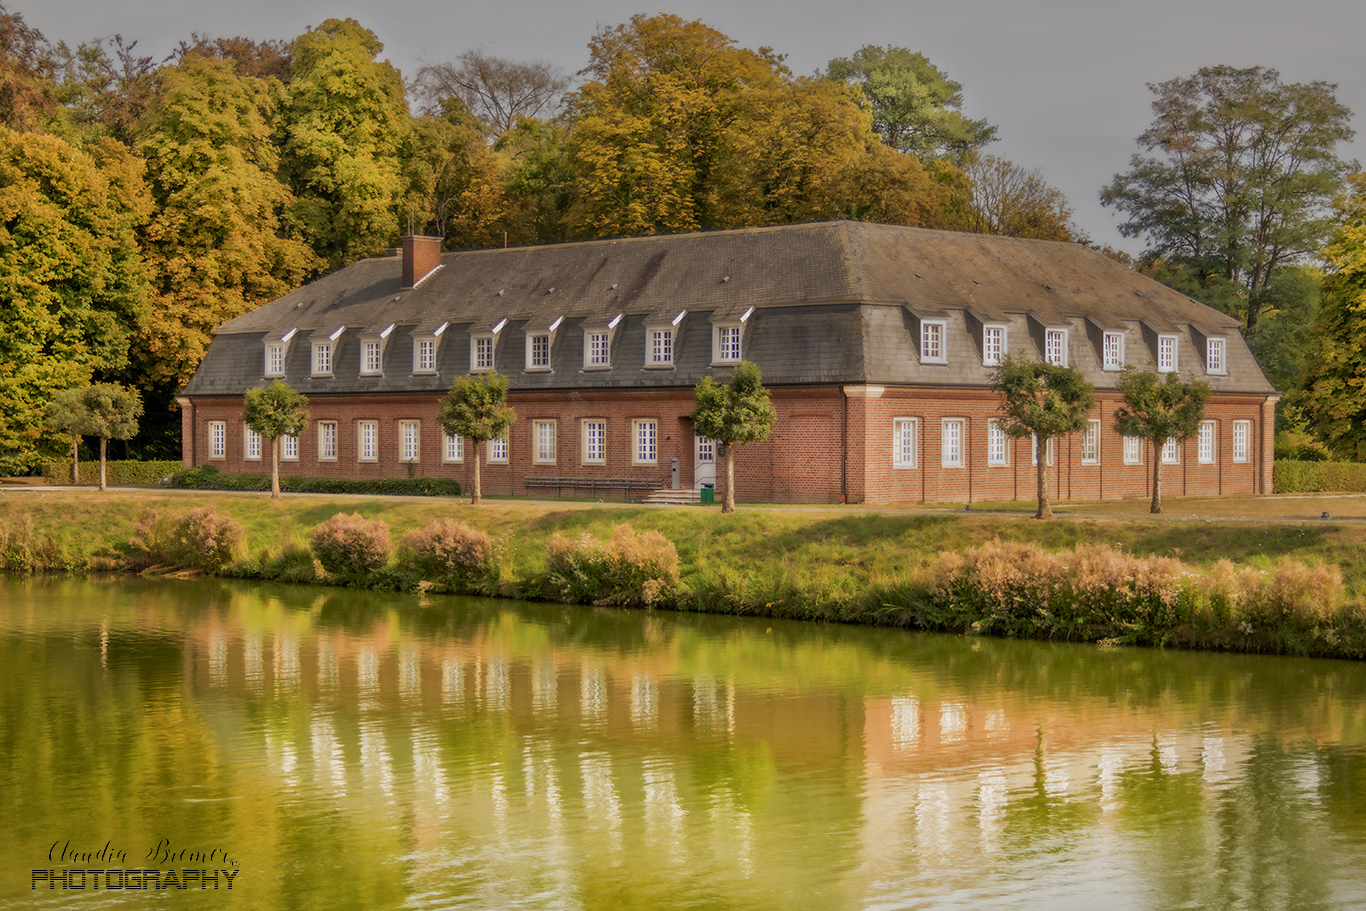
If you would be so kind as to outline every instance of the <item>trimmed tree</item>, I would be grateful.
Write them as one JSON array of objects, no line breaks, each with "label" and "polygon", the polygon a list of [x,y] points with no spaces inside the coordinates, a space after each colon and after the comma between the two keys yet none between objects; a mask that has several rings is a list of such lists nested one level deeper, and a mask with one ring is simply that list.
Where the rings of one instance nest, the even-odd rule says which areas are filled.
[{"label": "trimmed tree", "polygon": [[1151,514],[1162,514],[1162,467],[1161,450],[1168,440],[1184,441],[1197,431],[1209,394],[1209,385],[1203,381],[1182,379],[1175,371],[1161,376],[1151,366],[1147,369],[1126,368],[1121,375],[1117,387],[1124,397],[1126,404],[1115,411],[1114,430],[1122,435],[1139,437],[1151,441],[1153,472]]},{"label": "trimmed tree", "polygon": [[480,444],[502,437],[516,420],[516,411],[506,404],[509,383],[506,378],[491,372],[474,376],[457,378],[442,406],[442,425],[445,433],[463,437],[474,442],[472,505],[481,503],[481,465]]},{"label": "trimmed tree", "polygon": [[1018,361],[1006,356],[997,369],[992,388],[1003,397],[999,411],[1006,417],[1001,423],[1002,431],[1011,438],[1035,437],[1037,441],[1037,485],[1038,507],[1035,518],[1047,519],[1052,517],[1045,455],[1049,438],[1081,430],[1086,424],[1087,416],[1095,404],[1094,389],[1079,372],[1070,368],[1045,363]]},{"label": "trimmed tree", "polygon": [[45,423],[48,427],[71,434],[71,452],[72,458],[71,481],[73,485],[79,484],[78,461],[80,439],[87,431],[90,419],[83,400],[84,388],[58,390],[52,397],[47,408]]},{"label": "trimmed tree", "polygon": [[296,437],[302,434],[308,425],[307,398],[282,380],[277,380],[269,386],[248,390],[245,397],[242,419],[248,428],[269,440],[271,451],[271,499],[280,499],[279,466],[279,442],[281,437],[289,436]]},{"label": "trimmed tree", "polygon": [[85,433],[99,437],[99,490],[107,490],[106,475],[106,459],[107,443],[109,439],[128,440],[138,433],[138,419],[143,415],[143,406],[140,395],[137,390],[117,384],[97,384],[81,389],[81,400],[86,416]]},{"label": "trimmed tree", "polygon": [[690,416],[694,423],[694,435],[714,439],[725,459],[725,491],[722,514],[735,512],[733,454],[735,446],[766,439],[770,433],[776,418],[776,413],[770,401],[768,392],[761,382],[761,371],[757,365],[748,361],[742,361],[735,366],[730,383],[722,386],[707,375],[695,388],[696,407]]}]

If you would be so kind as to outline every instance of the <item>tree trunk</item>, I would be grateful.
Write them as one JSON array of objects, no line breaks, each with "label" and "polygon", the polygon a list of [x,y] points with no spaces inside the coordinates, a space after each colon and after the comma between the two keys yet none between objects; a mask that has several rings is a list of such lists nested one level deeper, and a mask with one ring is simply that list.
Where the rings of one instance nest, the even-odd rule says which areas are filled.
[{"label": "tree trunk", "polygon": [[1163,513],[1162,500],[1161,474],[1162,470],[1161,449],[1164,444],[1153,439],[1153,490],[1150,514],[1159,514]]},{"label": "tree trunk", "polygon": [[1039,438],[1037,444],[1036,457],[1038,508],[1035,519],[1049,519],[1053,517],[1050,500],[1047,471],[1047,439]]},{"label": "tree trunk", "polygon": [[281,497],[279,477],[279,456],[280,442],[278,437],[271,440],[272,463],[271,490],[271,498],[275,500]]},{"label": "tree trunk", "polygon": [[483,441],[475,440],[473,447],[474,463],[473,484],[471,505],[478,505],[481,501],[481,459],[480,446]]},{"label": "tree trunk", "polygon": [[106,477],[106,455],[107,439],[104,437],[100,437],[100,458],[99,481],[99,490],[103,491],[107,490]]},{"label": "tree trunk", "polygon": [[80,439],[79,435],[73,433],[72,444],[72,482],[73,486],[79,484],[78,461],[78,450]]},{"label": "tree trunk", "polygon": [[729,444],[725,447],[725,494],[723,499],[722,514],[735,512],[733,456],[734,446]]}]

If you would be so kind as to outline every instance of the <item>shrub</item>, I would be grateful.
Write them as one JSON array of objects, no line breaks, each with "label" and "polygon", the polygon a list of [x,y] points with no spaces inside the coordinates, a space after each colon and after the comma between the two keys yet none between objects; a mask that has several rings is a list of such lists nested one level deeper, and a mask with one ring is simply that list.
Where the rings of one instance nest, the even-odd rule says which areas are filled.
[{"label": "shrub", "polygon": [[497,549],[493,540],[488,534],[448,518],[439,520],[406,536],[400,544],[399,563],[424,581],[441,583],[458,592],[471,591],[486,592],[497,575]]},{"label": "shrub", "polygon": [[243,527],[235,519],[221,514],[212,506],[206,506],[182,515],[166,516],[150,508],[145,510],[134,526],[135,534],[128,544],[142,558],[137,561],[145,567],[164,566],[195,569],[210,573],[218,573],[237,558],[244,533]]},{"label": "shrub", "polygon": [[358,513],[350,514],[338,513],[314,528],[311,537],[311,546],[314,554],[327,572],[351,580],[358,580],[383,568],[391,556],[390,528],[382,519],[368,520]]},{"label": "shrub", "polygon": [[568,539],[557,533],[552,536],[547,552],[548,582],[562,600],[578,603],[653,607],[670,605],[677,599],[680,561],[674,544],[657,531],[650,531],[638,536],[628,524],[616,526],[608,542],[601,542],[586,533],[577,540]]},{"label": "shrub", "polygon": [[[148,486],[159,484],[163,478],[174,476],[182,470],[182,461],[163,461],[111,460],[106,462],[106,476],[108,484],[117,486],[138,485]],[[64,460],[45,460],[41,466],[41,472],[48,484],[55,485],[71,484],[71,462],[69,458]],[[93,485],[98,484],[99,464],[97,460],[87,460],[79,463],[79,473],[78,484]]]},{"label": "shrub", "polygon": [[1366,463],[1314,461],[1278,461],[1273,466],[1273,492],[1280,493],[1355,492],[1366,492]]},{"label": "shrub", "polygon": [[[461,496],[462,489],[457,481],[445,478],[400,478],[366,479],[316,478],[290,476],[281,476],[280,483],[282,491],[296,493],[318,493],[411,496]],[[270,491],[270,477],[266,474],[233,474],[220,472],[215,466],[206,465],[178,472],[172,476],[171,486],[186,489],[248,491]]]}]

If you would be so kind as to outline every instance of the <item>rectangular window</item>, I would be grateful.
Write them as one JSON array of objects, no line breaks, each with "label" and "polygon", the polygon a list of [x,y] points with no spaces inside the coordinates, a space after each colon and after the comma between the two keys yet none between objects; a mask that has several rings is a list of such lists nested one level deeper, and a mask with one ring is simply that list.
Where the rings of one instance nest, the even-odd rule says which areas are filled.
[{"label": "rectangular window", "polygon": [[1177,337],[1173,335],[1158,336],[1158,355],[1157,366],[1159,372],[1175,372],[1178,368]]},{"label": "rectangular window", "polygon": [[446,433],[444,436],[444,461],[452,463],[462,462],[463,458],[464,440],[462,436]]},{"label": "rectangular window", "polygon": [[729,363],[740,362],[742,354],[741,337],[742,327],[738,325],[715,327],[715,345],[714,358],[715,362]]},{"label": "rectangular window", "polygon": [[1249,446],[1251,422],[1247,421],[1233,421],[1233,462],[1249,462]]},{"label": "rectangular window", "polygon": [[281,452],[281,460],[297,461],[299,457],[299,438],[296,436],[285,436],[280,438]]},{"label": "rectangular window", "polygon": [[556,460],[556,423],[552,421],[534,421],[533,426],[533,435],[535,446],[535,464],[554,464]]},{"label": "rectangular window", "polygon": [[1087,426],[1083,431],[1081,453],[1081,460],[1083,464],[1098,464],[1099,458],[1100,420],[1093,420],[1088,422]]},{"label": "rectangular window", "polygon": [[606,330],[587,332],[585,336],[585,368],[610,368],[610,333]]},{"label": "rectangular window", "polygon": [[481,372],[494,370],[494,338],[490,336],[477,336],[471,338],[471,372]]},{"label": "rectangular window", "polygon": [[605,421],[597,420],[585,420],[583,424],[583,461],[587,464],[600,464],[605,463]]},{"label": "rectangular window", "polygon": [[1045,334],[1045,360],[1048,364],[1065,367],[1068,365],[1067,334],[1066,329],[1046,329]]},{"label": "rectangular window", "polygon": [[957,468],[963,466],[963,436],[964,422],[960,419],[947,419],[942,422],[942,465],[946,468],[950,467]]},{"label": "rectangular window", "polygon": [[1008,466],[1008,438],[1000,421],[992,420],[988,422],[988,466]]},{"label": "rectangular window", "polygon": [[262,456],[262,440],[261,435],[249,427],[244,427],[245,451],[245,458],[249,460],[260,460]]},{"label": "rectangular window", "polygon": [[1006,328],[1002,326],[988,326],[983,329],[983,366],[995,366],[999,365],[1006,351]]},{"label": "rectangular window", "polygon": [[1122,333],[1114,332],[1105,332],[1103,338],[1103,370],[1118,370],[1124,368],[1124,338]]},{"label": "rectangular window", "polygon": [[214,459],[226,459],[226,422],[220,421],[209,421],[207,426],[209,449],[209,458]]},{"label": "rectangular window", "polygon": [[[1055,438],[1050,436],[1047,440],[1045,451],[1046,464],[1050,466],[1054,464],[1055,445]],[[1031,465],[1038,465],[1038,435],[1032,437]]]},{"label": "rectangular window", "polygon": [[671,366],[673,362],[673,330],[670,326],[665,328],[655,328],[647,330],[647,340],[646,363],[652,366]]},{"label": "rectangular window", "polygon": [[265,376],[284,376],[284,350],[286,346],[281,342],[267,344],[265,350]]},{"label": "rectangular window", "polygon": [[1199,426],[1197,441],[1197,459],[1200,464],[1213,464],[1216,460],[1216,421],[1203,421]]},{"label": "rectangular window", "polygon": [[1169,437],[1163,447],[1161,454],[1161,460],[1163,464],[1179,464],[1179,441],[1174,437]]},{"label": "rectangular window", "polygon": [[401,421],[399,425],[400,437],[400,461],[406,463],[418,462],[420,454],[420,423],[416,421]]},{"label": "rectangular window", "polygon": [[418,373],[428,373],[435,372],[436,364],[435,355],[436,339],[414,339],[414,357],[413,372]]},{"label": "rectangular window", "polygon": [[317,376],[330,376],[332,372],[332,347],[331,342],[320,342],[313,345],[313,356],[312,375]]},{"label": "rectangular window", "polygon": [[334,461],[337,459],[337,423],[333,421],[320,421],[318,425],[318,460]]},{"label": "rectangular window", "polygon": [[362,340],[361,345],[361,354],[360,373],[367,375],[376,375],[382,372],[382,343],[378,340]]},{"label": "rectangular window", "polygon": [[358,449],[358,457],[359,461],[369,462],[378,460],[378,423],[374,421],[361,421],[358,425],[359,444]]},{"label": "rectangular window", "polygon": [[1142,464],[1143,442],[1143,438],[1136,436],[1126,436],[1124,438],[1123,460],[1126,465],[1133,465]]},{"label": "rectangular window", "polygon": [[933,322],[926,321],[921,323],[921,343],[920,354],[922,363],[947,363],[945,343],[945,323],[937,321]]},{"label": "rectangular window", "polygon": [[1225,339],[1211,338],[1207,340],[1207,373],[1214,374],[1226,374],[1227,370],[1225,356]]},{"label": "rectangular window", "polygon": [[490,463],[507,463],[509,460],[509,453],[510,449],[507,435],[488,441],[488,459]]},{"label": "rectangular window", "polygon": [[895,418],[894,423],[893,456],[893,468],[917,468],[917,439],[918,421],[914,418]]},{"label": "rectangular window", "polygon": [[650,420],[639,420],[634,422],[635,442],[633,462],[637,464],[655,464],[657,460],[657,422]]},{"label": "rectangular window", "polygon": [[526,366],[528,370],[548,369],[550,365],[550,335],[546,332],[527,335],[527,357]]}]

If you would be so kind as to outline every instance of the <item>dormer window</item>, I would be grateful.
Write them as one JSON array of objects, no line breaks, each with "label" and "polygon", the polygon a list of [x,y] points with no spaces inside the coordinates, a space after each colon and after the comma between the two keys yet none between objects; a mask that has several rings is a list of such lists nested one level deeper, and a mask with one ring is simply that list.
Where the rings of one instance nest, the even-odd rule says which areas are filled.
[{"label": "dormer window", "polygon": [[585,369],[605,369],[610,368],[610,333],[606,328],[585,331],[585,342],[584,363]]},{"label": "dormer window", "polygon": [[332,364],[333,344],[329,339],[313,343],[312,354],[312,376],[332,376]]},{"label": "dormer window", "polygon": [[1124,337],[1122,333],[1116,332],[1105,332],[1103,338],[1103,370],[1121,370],[1124,366]]},{"label": "dormer window", "polygon": [[1175,372],[1178,368],[1177,335],[1158,335],[1158,345],[1157,368],[1159,372]]},{"label": "dormer window", "polygon": [[1226,347],[1224,338],[1209,338],[1206,342],[1206,373],[1223,375],[1227,373],[1226,354]]},{"label": "dormer window", "polygon": [[983,366],[998,366],[1004,358],[1006,350],[1006,327],[1001,325],[988,325],[983,328]]},{"label": "dormer window", "polygon": [[382,346],[380,340],[376,339],[372,340],[367,339],[361,341],[360,360],[359,372],[363,375],[375,375],[382,372]]},{"label": "dormer window", "polygon": [[471,351],[470,372],[485,372],[494,370],[494,336],[490,333],[471,336]]},{"label": "dormer window", "polygon": [[285,372],[284,364],[285,360],[285,343],[280,341],[266,343],[265,356],[264,375],[268,377],[276,377],[283,376]]},{"label": "dormer window", "polygon": [[947,357],[945,341],[946,324],[942,321],[922,321],[921,326],[920,358],[922,363],[947,363]]},{"label": "dormer window", "polygon": [[645,363],[646,367],[666,367],[673,366],[674,348],[674,327],[671,325],[646,327],[646,340]]},{"label": "dormer window", "polygon": [[713,361],[717,363],[735,363],[740,361],[742,357],[742,327],[739,323],[718,325],[714,329],[714,344]]},{"label": "dormer window", "polygon": [[526,339],[526,370],[547,370],[551,367],[550,360],[551,338],[549,331],[528,333]]},{"label": "dormer window", "polygon": [[1066,329],[1045,329],[1045,362],[1051,365],[1064,367],[1068,367],[1068,351],[1067,338],[1068,334]]}]

